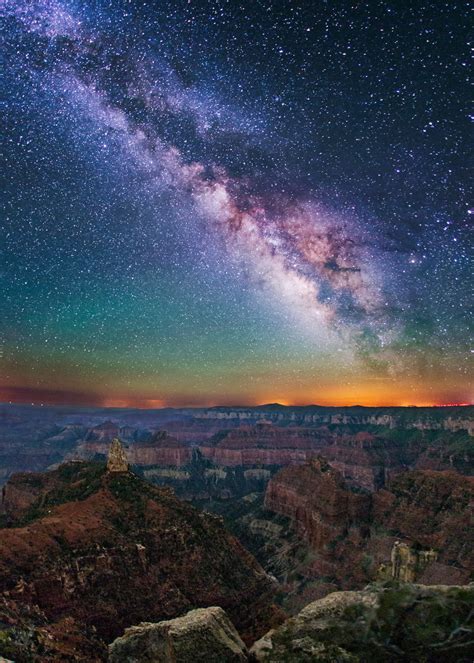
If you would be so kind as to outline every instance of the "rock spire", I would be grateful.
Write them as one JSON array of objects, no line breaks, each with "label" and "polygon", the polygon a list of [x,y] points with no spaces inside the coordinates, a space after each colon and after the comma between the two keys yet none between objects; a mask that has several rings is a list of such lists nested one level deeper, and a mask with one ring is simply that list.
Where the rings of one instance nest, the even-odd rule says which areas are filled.
[{"label": "rock spire", "polygon": [[107,468],[108,472],[114,473],[121,472],[127,472],[129,467],[125,451],[120,440],[117,438],[113,438],[109,451],[107,463]]}]

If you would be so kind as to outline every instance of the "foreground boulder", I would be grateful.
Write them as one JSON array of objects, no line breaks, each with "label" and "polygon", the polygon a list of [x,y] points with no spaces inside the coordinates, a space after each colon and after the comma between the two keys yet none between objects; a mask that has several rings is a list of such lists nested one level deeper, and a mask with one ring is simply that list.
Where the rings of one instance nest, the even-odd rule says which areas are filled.
[{"label": "foreground boulder", "polygon": [[217,607],[192,610],[182,617],[157,623],[144,623],[127,629],[122,637],[116,639],[109,647],[109,663],[166,663],[170,661],[174,663],[240,663],[248,660],[247,649],[233,625],[222,608]]},{"label": "foreground boulder", "polygon": [[335,592],[306,606],[299,614],[255,643],[251,650],[255,660],[267,663],[302,663],[306,662],[357,663],[376,663],[422,661],[426,663],[467,663],[474,660],[474,587],[405,585],[371,585],[363,591]]}]

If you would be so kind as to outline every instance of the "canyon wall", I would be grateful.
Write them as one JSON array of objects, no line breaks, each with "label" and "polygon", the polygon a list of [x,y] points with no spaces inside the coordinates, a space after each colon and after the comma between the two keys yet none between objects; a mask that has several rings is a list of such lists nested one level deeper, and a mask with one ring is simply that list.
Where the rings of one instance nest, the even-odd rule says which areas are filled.
[{"label": "canyon wall", "polygon": [[270,479],[265,495],[265,507],[270,511],[290,517],[300,535],[308,542],[316,557],[309,575],[334,577],[337,587],[347,588],[357,586],[376,577],[386,577],[392,565],[391,557],[394,546],[403,543],[416,550],[433,551],[433,556],[425,556],[429,563],[419,566],[419,581],[433,583],[466,583],[474,572],[474,525],[472,514],[474,495],[474,479],[452,472],[412,471],[399,474],[390,481],[389,486],[373,493],[356,490],[347,483],[339,472],[321,459],[301,466],[288,466]]},{"label": "canyon wall", "polygon": [[[283,465],[304,463],[320,453],[341,472],[348,483],[374,491],[387,484],[391,477],[410,468],[442,470],[453,469],[464,474],[474,474],[474,453],[469,432],[472,420],[472,408],[288,408],[276,405],[259,408],[215,408],[207,410],[146,411],[140,412],[115,410],[109,413],[114,418],[97,421],[99,414],[11,406],[0,415],[0,485],[15,471],[39,471],[76,458],[88,459],[105,456],[112,438],[118,437],[126,444],[129,463],[143,471],[172,468],[188,471],[198,457],[207,462],[207,470],[215,469],[232,477],[237,476],[228,470],[268,468],[270,472]],[[233,490],[224,484],[223,474],[216,481],[223,490]],[[94,425],[87,426],[77,422],[80,417]]]},{"label": "canyon wall", "polygon": [[219,421],[236,420],[254,422],[263,419],[277,423],[290,422],[300,425],[314,424],[323,425],[371,425],[386,428],[392,428],[428,430],[447,430],[451,431],[466,430],[470,435],[474,435],[474,406],[432,407],[409,407],[367,408],[358,406],[337,408],[314,406],[290,407],[275,404],[253,408],[228,408],[216,407],[194,413],[195,419],[221,420]]}]

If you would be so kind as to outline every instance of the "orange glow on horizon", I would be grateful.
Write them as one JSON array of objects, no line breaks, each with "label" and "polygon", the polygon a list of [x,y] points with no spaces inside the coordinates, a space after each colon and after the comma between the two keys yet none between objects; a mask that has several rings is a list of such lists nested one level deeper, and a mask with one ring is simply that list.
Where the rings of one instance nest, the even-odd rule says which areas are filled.
[{"label": "orange glow on horizon", "polygon": [[155,409],[167,407],[166,401],[159,399],[143,399],[112,398],[108,399],[105,399],[100,402],[100,407],[121,408]]},{"label": "orange glow on horizon", "polygon": [[14,404],[19,403],[43,406],[48,405],[108,408],[141,409],[157,409],[169,407],[180,408],[241,407],[256,407],[272,404],[277,404],[289,407],[299,407],[313,405],[318,405],[324,407],[350,407],[354,406],[377,407],[466,407],[473,404],[466,401],[462,402],[430,400],[413,398],[409,401],[395,398],[391,399],[387,396],[378,398],[370,394],[363,395],[363,390],[359,391],[357,396],[340,395],[322,398],[315,394],[304,399],[300,397],[290,398],[283,398],[277,395],[266,395],[253,399],[238,397],[231,397],[220,400],[211,398],[179,397],[168,399],[161,399],[145,397],[116,397],[102,398],[93,393],[88,398],[81,394],[77,394],[77,398],[70,392],[66,392],[63,399],[59,396],[59,392],[49,393],[43,393],[39,390],[35,393],[15,394],[4,388],[0,393],[0,402]]}]

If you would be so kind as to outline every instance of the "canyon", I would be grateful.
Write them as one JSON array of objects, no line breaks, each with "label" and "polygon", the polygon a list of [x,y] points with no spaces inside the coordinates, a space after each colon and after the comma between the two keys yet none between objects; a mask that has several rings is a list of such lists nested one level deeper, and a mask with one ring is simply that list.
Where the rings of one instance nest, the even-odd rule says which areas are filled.
[{"label": "canyon", "polygon": [[[193,482],[199,484],[199,494],[236,495],[236,485],[241,495],[263,485],[254,480],[259,474],[263,482],[283,465],[305,462],[320,453],[352,483],[371,490],[380,489],[395,473],[411,468],[444,470],[455,469],[464,474],[473,474],[474,456],[471,436],[474,407],[422,408],[320,408],[316,406],[293,408],[276,405],[250,409],[227,408],[138,411],[134,410],[43,408],[3,404],[0,408],[0,486],[14,471],[42,471],[66,460],[104,458],[112,439],[117,436],[125,443],[131,464],[158,482],[166,483],[189,497],[193,495]],[[240,469],[248,473],[242,478]]]},{"label": "canyon", "polygon": [[[9,407],[0,415],[0,534],[0,652],[14,651],[17,661],[28,660],[106,660],[106,645],[139,622],[170,623],[190,610],[220,606],[229,617],[218,615],[219,632],[236,630],[244,643],[239,661],[257,656],[246,648],[289,615],[297,616],[307,605],[338,592],[362,591],[368,583],[420,583],[425,586],[465,587],[474,575],[472,506],[474,502],[472,408],[403,409],[329,408],[290,408],[275,405],[258,408],[224,408],[146,411]],[[170,625],[151,631],[172,647]],[[9,640],[2,650],[2,633],[7,628]]]}]

